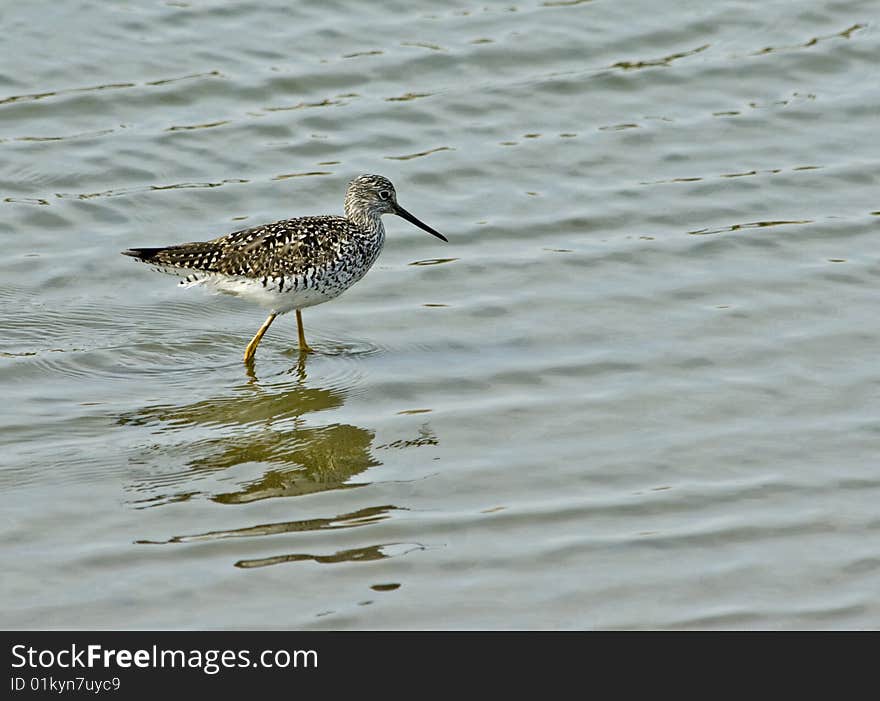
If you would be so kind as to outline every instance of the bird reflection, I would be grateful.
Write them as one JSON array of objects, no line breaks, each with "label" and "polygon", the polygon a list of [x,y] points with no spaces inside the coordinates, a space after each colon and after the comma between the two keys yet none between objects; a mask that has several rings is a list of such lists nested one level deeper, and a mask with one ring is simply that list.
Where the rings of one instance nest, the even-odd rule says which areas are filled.
[{"label": "bird reflection", "polygon": [[[437,445],[437,439],[426,423],[419,428],[417,435],[374,446],[374,431],[347,423],[316,424],[315,415],[343,406],[348,389],[310,385],[303,356],[284,377],[262,383],[250,367],[247,381],[219,396],[178,405],[156,404],[120,417],[119,423],[132,427],[149,427],[154,444],[143,452],[143,462],[161,465],[159,473],[143,467],[141,479],[129,485],[129,490],[138,494],[137,508],[150,508],[203,496],[219,504],[243,504],[270,498],[299,496],[319,492],[365,486],[367,482],[353,483],[352,478],[382,463],[373,456],[376,451]],[[407,509],[386,503],[330,516],[270,523],[259,523],[169,537],[161,540],[142,539],[135,542],[145,545],[188,544],[194,547],[207,541],[251,539],[266,536],[297,537],[298,533],[369,527]],[[425,548],[417,543],[382,542],[375,545],[314,553],[302,552],[288,545],[285,553],[232,561],[235,567],[249,569],[290,562],[308,561],[317,563],[366,562],[401,555]],[[252,474],[255,466],[259,471],[257,478],[241,478],[236,487],[228,489],[230,475]],[[183,468],[168,472],[168,465],[180,465],[180,456],[187,456]]]},{"label": "bird reflection", "polygon": [[[305,416],[318,412],[341,407],[345,399],[344,389],[307,386],[304,366],[301,361],[291,370],[294,380],[267,385],[261,384],[252,373],[248,381],[227,394],[182,405],[154,405],[120,418],[120,424],[136,426],[157,426],[162,444],[153,446],[149,452],[164,464],[179,464],[179,455],[189,456],[184,470],[147,476],[129,487],[134,492],[154,492],[151,496],[138,501],[138,506],[154,506],[175,501],[183,501],[204,492],[192,489],[194,481],[205,480],[238,465],[253,464],[264,466],[263,475],[232,490],[216,491],[209,497],[218,503],[239,504],[273,497],[294,496],[353,486],[348,482],[352,477],[382,463],[372,456],[373,431],[352,424],[330,423],[322,426],[306,425]],[[187,437],[183,443],[175,440],[180,434]]]}]

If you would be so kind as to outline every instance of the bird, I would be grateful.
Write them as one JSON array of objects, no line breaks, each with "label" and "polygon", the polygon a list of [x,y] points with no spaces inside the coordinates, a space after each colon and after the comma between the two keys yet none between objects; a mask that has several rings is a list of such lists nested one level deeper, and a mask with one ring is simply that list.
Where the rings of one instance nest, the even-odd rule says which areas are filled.
[{"label": "bird", "polygon": [[300,353],[313,353],[305,338],[301,310],[336,298],[361,279],[376,261],[385,244],[385,231],[381,217],[385,214],[397,215],[445,242],[447,238],[411,214],[398,203],[396,191],[391,181],[381,175],[364,174],[348,182],[344,203],[345,216],[326,215],[297,217],[237,231],[210,240],[157,247],[130,248],[120,253],[152,266],[157,271],[178,276],[182,287],[203,287],[212,292],[233,295],[255,303],[271,312],[245,349],[244,360],[246,365],[252,364],[258,345],[274,319],[292,310],[296,312]]}]

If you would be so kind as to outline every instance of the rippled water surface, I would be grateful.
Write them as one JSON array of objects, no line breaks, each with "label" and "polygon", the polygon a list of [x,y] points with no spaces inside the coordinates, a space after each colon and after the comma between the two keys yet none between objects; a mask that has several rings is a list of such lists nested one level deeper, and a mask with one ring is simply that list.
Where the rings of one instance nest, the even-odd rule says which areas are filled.
[{"label": "rippled water surface", "polygon": [[[875,628],[880,626],[880,324],[878,28],[876,3],[719,0],[655,4],[643,0],[504,3],[192,2],[27,2],[2,8],[0,46],[0,473],[4,627],[171,628]],[[388,216],[388,244],[372,272],[344,297],[303,313],[314,356],[299,358],[293,316],[275,322],[248,373],[240,356],[265,315],[241,300],[186,289],[119,254],[120,249],[198,240],[283,217],[341,212],[345,183],[360,172],[380,172],[395,181],[402,204],[450,238],[448,245]]]}]

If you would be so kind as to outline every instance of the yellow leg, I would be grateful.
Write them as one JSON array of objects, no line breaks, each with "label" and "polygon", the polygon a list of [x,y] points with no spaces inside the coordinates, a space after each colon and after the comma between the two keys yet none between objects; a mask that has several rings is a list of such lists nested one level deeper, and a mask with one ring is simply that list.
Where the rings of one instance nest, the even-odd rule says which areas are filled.
[{"label": "yellow leg", "polygon": [[272,312],[257,333],[247,346],[244,356],[244,362],[248,364],[252,363],[256,350],[256,349],[267,330],[277,315]]},{"label": "yellow leg", "polygon": [[312,348],[308,346],[305,336],[301,313],[300,309],[296,309],[296,316],[298,327],[298,338],[300,351],[304,353],[309,353],[314,352]]}]

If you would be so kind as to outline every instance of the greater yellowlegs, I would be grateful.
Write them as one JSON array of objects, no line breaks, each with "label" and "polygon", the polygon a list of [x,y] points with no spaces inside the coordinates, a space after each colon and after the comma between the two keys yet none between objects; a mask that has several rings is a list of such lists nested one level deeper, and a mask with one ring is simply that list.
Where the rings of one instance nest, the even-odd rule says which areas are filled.
[{"label": "greater yellowlegs", "polygon": [[270,314],[246,348],[244,356],[245,363],[252,362],[257,346],[276,316],[296,310],[300,351],[310,352],[303,330],[301,309],[334,299],[363,277],[376,260],[384,245],[385,231],[380,217],[384,214],[396,214],[444,241],[444,236],[415,217],[398,204],[394,187],[388,179],[379,175],[361,175],[349,183],[345,198],[345,216],[311,216],[295,218],[234,232],[209,241],[189,243],[156,248],[134,248],[121,252],[153,266],[159,271],[179,276],[183,286],[203,286],[212,291],[234,295],[250,300],[270,310]]}]

